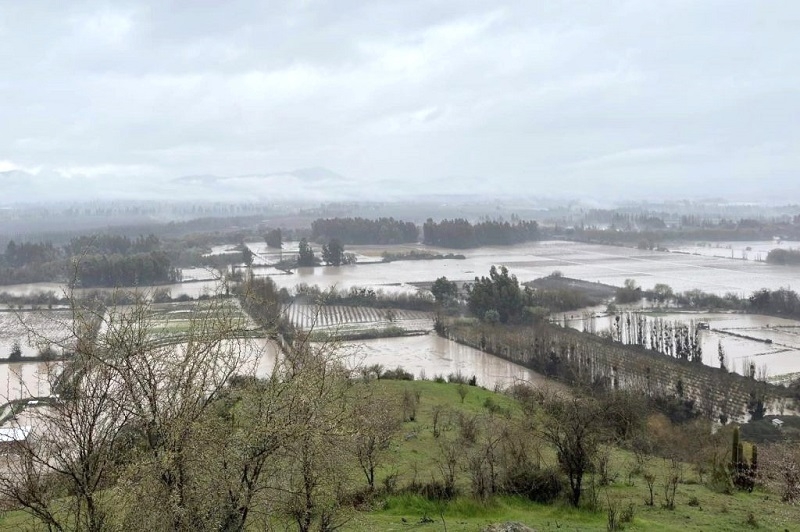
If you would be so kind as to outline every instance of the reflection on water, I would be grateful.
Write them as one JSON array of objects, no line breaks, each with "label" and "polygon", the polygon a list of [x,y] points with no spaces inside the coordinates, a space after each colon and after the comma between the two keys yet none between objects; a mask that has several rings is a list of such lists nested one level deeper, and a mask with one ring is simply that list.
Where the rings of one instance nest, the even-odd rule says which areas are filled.
[{"label": "reflection on water", "polygon": [[[164,285],[120,288],[120,290],[147,292],[164,289],[169,290],[172,297],[178,297],[184,295],[195,298],[205,294],[212,295],[220,289],[220,283],[207,268],[192,268],[184,270],[184,282]],[[13,296],[29,296],[41,293],[53,292],[58,297],[70,296],[66,283],[40,282],[32,283],[0,286],[0,293],[7,293]],[[73,291],[74,295],[79,296],[87,292],[101,291],[106,292],[113,292],[117,288],[92,288],[82,289],[78,288]]]},{"label": "reflection on water", "polygon": [[[730,291],[744,297],[761,288],[775,289],[796,284],[800,268],[770,265],[762,262],[735,260],[560,241],[546,241],[507,246],[488,247],[464,250],[465,260],[439,260],[409,261],[335,267],[300,268],[292,275],[281,275],[273,277],[279,287],[291,288],[301,283],[346,289],[352,286],[378,287],[394,291],[413,291],[413,283],[428,282],[442,276],[458,281],[472,281],[475,276],[486,275],[492,265],[504,265],[523,282],[546,276],[558,269],[565,276],[622,287],[626,278],[634,278],[640,286],[649,288],[658,283],[668,284],[676,291],[698,289],[722,295]],[[389,247],[355,246],[352,250],[362,254],[373,254]],[[453,251],[417,246],[393,246],[394,251],[409,251],[416,248],[444,252]]]},{"label": "reflection on water", "polygon": [[15,399],[49,396],[51,377],[57,374],[59,363],[55,362],[28,362],[24,363],[12,363],[0,364],[0,404]]},{"label": "reflection on water", "polygon": [[[764,372],[769,378],[800,371],[800,321],[752,314],[675,312],[671,313],[645,314],[650,324],[657,318],[669,322],[681,322],[689,326],[692,321],[708,322],[709,328],[699,330],[704,364],[719,368],[720,345],[727,359],[726,368],[744,374],[748,374],[750,362],[754,363],[758,371]],[[604,315],[599,317],[585,318],[578,312],[567,312],[556,317],[557,323],[565,323],[570,327],[580,330],[593,330],[598,333],[611,330],[614,315]]]},{"label": "reflection on water", "polygon": [[392,369],[398,366],[414,374],[416,378],[425,377],[432,380],[437,374],[445,377],[452,373],[460,373],[467,377],[476,376],[478,385],[491,389],[497,386],[502,387],[521,381],[553,387],[560,387],[557,383],[533,371],[513,363],[435,335],[431,334],[423,336],[388,338],[343,343],[343,347],[349,351],[351,363],[367,365],[380,364],[387,369]]},{"label": "reflection on water", "polygon": [[[544,241],[507,246],[495,246],[459,251],[466,256],[466,260],[430,260],[348,265],[337,267],[298,268],[290,276],[271,268],[255,268],[256,275],[270,275],[280,287],[292,288],[301,283],[346,289],[355,286],[367,286],[393,292],[408,292],[416,290],[411,283],[430,282],[441,276],[458,281],[472,281],[475,276],[486,275],[492,265],[504,265],[523,282],[546,276],[558,269],[565,276],[622,287],[626,278],[634,278],[639,285],[648,289],[658,283],[668,284],[676,291],[699,289],[721,295],[731,292],[744,297],[761,288],[775,289],[796,285],[800,268],[767,264],[763,262],[725,259],[716,257],[641,250],[629,248],[558,241]],[[418,245],[396,246],[349,246],[348,251],[354,252],[365,260],[377,260],[383,250],[406,252],[416,249],[445,253],[453,251]],[[217,290],[218,284],[214,279],[205,281],[167,285],[174,297],[184,294],[194,297]],[[61,293],[65,285],[57,283],[35,283],[0,287],[0,291],[21,295],[50,290]],[[252,243],[253,247],[260,253],[257,264],[273,263],[282,257],[291,256],[294,250],[290,247],[281,251],[268,250],[260,244]],[[188,276],[196,278],[199,271],[187,270]]]},{"label": "reflection on water", "polygon": [[777,249],[800,249],[800,242],[792,241],[768,240],[770,241],[730,241],[689,243],[685,242],[667,243],[666,245],[672,252],[740,260],[759,261],[765,261],[770,251]]}]

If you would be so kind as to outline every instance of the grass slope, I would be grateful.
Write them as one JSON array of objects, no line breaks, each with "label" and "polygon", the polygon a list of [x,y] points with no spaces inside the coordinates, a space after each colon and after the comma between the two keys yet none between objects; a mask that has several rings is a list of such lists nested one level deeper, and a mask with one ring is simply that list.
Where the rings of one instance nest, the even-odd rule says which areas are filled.
[{"label": "grass slope", "polygon": [[[520,497],[495,496],[482,503],[469,496],[469,476],[464,470],[460,470],[456,485],[463,494],[447,502],[434,501],[413,493],[404,492],[403,487],[415,481],[422,483],[438,478],[439,439],[434,438],[432,430],[433,413],[439,407],[448,413],[451,420],[440,439],[455,436],[459,430],[454,420],[459,413],[489,415],[489,404],[497,415],[521,416],[522,412],[517,402],[506,396],[475,387],[466,387],[467,392],[462,402],[458,385],[425,381],[395,381],[381,380],[370,383],[386,397],[399,399],[405,391],[419,394],[420,400],[415,421],[405,422],[377,475],[377,484],[382,487],[385,478],[395,475],[397,487],[392,495],[380,495],[354,512],[342,530],[363,531],[445,530],[449,532],[481,530],[489,524],[513,521],[523,523],[538,531],[607,530],[607,507],[612,505],[620,509],[632,506],[635,514],[633,521],[624,525],[628,531],[685,531],[800,530],[800,508],[782,503],[778,495],[757,489],[751,494],[741,492],[730,495],[715,492],[699,482],[695,473],[688,464],[682,467],[682,482],[678,485],[674,510],[663,509],[664,483],[670,464],[661,458],[648,457],[644,468],[656,475],[654,506],[646,506],[648,489],[641,473],[635,473],[637,463],[632,453],[616,448],[610,448],[610,470],[616,481],[598,491],[598,507],[593,510],[586,507],[573,508],[563,501],[548,505],[533,503]],[[18,510],[0,512],[0,530],[38,529],[28,515]],[[543,466],[553,465],[556,459],[551,449],[544,447],[541,453]],[[367,485],[362,474],[354,470],[352,489],[356,491]]]},{"label": "grass slope", "polygon": [[[678,485],[674,510],[663,509],[664,483],[670,464],[662,458],[648,457],[645,467],[656,475],[654,506],[647,506],[648,488],[641,474],[629,474],[636,469],[636,461],[632,453],[616,448],[610,450],[611,462],[610,469],[616,478],[612,484],[598,491],[599,509],[573,508],[563,502],[547,505],[533,503],[519,497],[500,496],[481,503],[468,496],[468,475],[463,471],[458,483],[463,495],[443,504],[417,495],[403,494],[386,496],[372,511],[359,511],[345,528],[358,531],[377,530],[479,530],[490,524],[511,521],[521,522],[537,530],[607,530],[607,509],[610,504],[623,509],[633,504],[635,518],[623,526],[629,531],[739,531],[758,528],[764,530],[800,530],[800,509],[781,502],[778,495],[757,489],[751,494],[742,492],[731,495],[715,492],[699,482],[696,474],[688,464],[682,467],[683,481]],[[393,465],[384,468],[378,476],[379,483],[390,473],[398,473],[397,485],[401,488],[415,479],[423,482],[437,477],[438,442],[432,435],[432,414],[436,404],[453,412],[487,413],[486,399],[516,415],[521,413],[514,399],[471,386],[462,404],[455,384],[420,381],[411,382],[381,381],[387,392],[401,394],[405,387],[420,393],[420,404],[415,421],[405,423],[389,460]],[[553,465],[556,459],[551,450],[543,449],[543,465]]]}]

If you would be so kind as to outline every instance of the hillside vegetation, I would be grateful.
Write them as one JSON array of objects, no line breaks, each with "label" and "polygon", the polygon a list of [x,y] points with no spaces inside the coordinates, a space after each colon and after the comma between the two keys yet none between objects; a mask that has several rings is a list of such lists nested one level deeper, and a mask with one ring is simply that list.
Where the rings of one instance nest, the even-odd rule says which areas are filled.
[{"label": "hillside vegetation", "polygon": [[[324,388],[327,398],[315,406],[320,417],[295,440],[289,431],[273,434],[274,424],[264,417],[265,428],[246,438],[251,444],[274,442],[259,483],[265,491],[254,491],[250,516],[231,530],[291,529],[308,530],[434,530],[480,530],[494,523],[517,522],[538,530],[742,530],[746,529],[791,530],[800,519],[800,510],[787,498],[786,483],[779,477],[789,455],[778,457],[783,448],[761,448],[758,474],[752,474],[756,486],[736,486],[736,468],[731,466],[732,428],[711,434],[709,423],[700,420],[674,425],[661,414],[643,409],[636,397],[624,394],[560,396],[521,384],[503,394],[470,386],[461,375],[435,376],[434,381],[386,380],[408,377],[401,372],[365,367],[357,379],[340,380],[332,373]],[[192,445],[195,458],[186,478],[196,510],[219,516],[216,482],[233,487],[219,459],[240,460],[244,457],[219,434],[199,448]],[[120,529],[112,525],[151,509],[160,490],[127,507],[124,484],[113,489],[113,479],[129,474],[120,462],[95,494],[95,503],[105,511],[105,524],[95,530]],[[211,418],[232,416],[242,422],[255,414],[252,391],[275,402],[276,382],[235,379],[214,404]],[[0,530],[45,529],[37,518],[16,508],[18,504],[6,497]],[[66,490],[51,504],[55,520],[75,506]],[[148,530],[185,530],[175,523],[148,521]],[[209,521],[197,521],[191,530],[219,529]],[[301,486],[290,479],[310,481],[307,500]],[[310,417],[282,426],[304,427]],[[743,454],[749,457],[753,446],[743,442]],[[283,484],[288,493],[270,492]],[[232,441],[247,436],[237,430]]]}]

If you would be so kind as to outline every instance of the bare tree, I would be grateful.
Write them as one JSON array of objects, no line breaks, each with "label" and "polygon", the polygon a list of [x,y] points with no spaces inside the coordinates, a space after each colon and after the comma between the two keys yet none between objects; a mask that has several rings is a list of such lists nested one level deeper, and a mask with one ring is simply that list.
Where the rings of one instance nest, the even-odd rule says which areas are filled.
[{"label": "bare tree", "polygon": [[575,397],[565,398],[554,395],[544,399],[542,406],[543,413],[541,427],[542,437],[555,448],[559,466],[568,477],[571,491],[570,500],[573,506],[578,506],[581,498],[583,477],[591,468],[603,438],[602,414],[600,405],[592,399]]},{"label": "bare tree", "polygon": [[768,446],[761,453],[759,464],[760,474],[766,485],[781,495],[783,501],[795,505],[800,499],[800,451],[795,444],[782,443]]},{"label": "bare tree", "polygon": [[389,447],[391,441],[401,426],[402,418],[399,407],[393,399],[386,394],[378,395],[370,388],[362,395],[355,399],[353,416],[354,428],[354,434],[352,447],[360,467],[364,473],[370,490],[374,490],[375,484],[375,471],[379,462]]}]

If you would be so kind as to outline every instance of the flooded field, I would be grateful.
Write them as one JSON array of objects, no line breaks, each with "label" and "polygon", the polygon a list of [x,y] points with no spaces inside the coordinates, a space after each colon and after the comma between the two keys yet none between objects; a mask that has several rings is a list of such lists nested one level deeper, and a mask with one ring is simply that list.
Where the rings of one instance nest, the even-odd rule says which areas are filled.
[{"label": "flooded field", "polygon": [[[547,275],[558,269],[564,276],[619,286],[629,277],[645,288],[664,282],[677,291],[697,288],[722,295],[730,291],[742,297],[762,288],[796,287],[800,278],[800,268],[770,265],[763,262],[692,254],[645,251],[628,248],[559,241],[547,241],[508,246],[494,246],[461,251],[467,259],[380,262],[383,251],[399,253],[417,250],[445,253],[453,251],[417,245],[385,246],[349,246],[347,251],[356,253],[362,263],[338,267],[299,268],[289,275],[269,266],[296,252],[296,243],[288,243],[283,250],[268,249],[263,243],[247,243],[256,252],[256,275],[270,275],[279,287],[291,289],[302,283],[343,290],[354,286],[369,287],[389,293],[417,292],[415,284],[429,282],[441,276],[457,281],[471,281],[476,276],[486,275],[491,265],[504,265],[523,282]],[[733,369],[738,371],[751,358],[772,377],[800,371],[800,332],[795,321],[786,323],[774,318],[721,314],[702,317],[710,322],[711,330],[702,331],[704,358],[709,365],[717,365],[717,345],[721,341]],[[488,355],[466,355],[432,337],[375,340],[364,342],[366,352],[388,364],[412,364],[414,371],[454,372],[460,365],[476,363],[472,371],[484,373],[489,380],[500,378],[505,370],[480,368]],[[430,329],[430,316],[395,313],[393,323],[383,310],[331,307],[315,318],[311,309],[297,306],[292,317],[295,324],[305,328],[316,318],[320,327],[350,327],[365,328],[393,324],[406,328],[425,330]],[[219,283],[208,270],[198,268],[184,271],[186,282],[160,287],[170,289],[173,298],[184,294],[195,297],[219,290]],[[55,282],[1,287],[0,291],[25,294],[44,290],[63,291],[64,286]],[[10,351],[12,338],[0,330],[0,354]],[[756,246],[751,243],[736,243],[763,253],[771,243],[763,242]],[[23,345],[24,355],[34,354],[36,347]],[[9,331],[8,320],[0,316],[0,326]],[[434,371],[426,367],[424,360],[436,361]],[[213,252],[229,252],[229,246],[221,246]],[[665,319],[687,319],[684,314]],[[391,354],[396,348],[404,355]]]},{"label": "flooded field", "polygon": [[49,347],[60,353],[62,346],[69,341],[72,335],[72,314],[68,311],[5,311],[0,311],[0,358],[7,358],[15,342],[19,342],[22,356],[27,357],[35,356],[43,349]]},{"label": "flooded field", "polygon": [[[466,259],[403,261],[383,263],[381,257],[382,251],[407,252],[413,250],[446,253],[454,251],[418,245],[374,246],[349,246],[346,251],[355,253],[359,260],[358,264],[335,267],[297,268],[291,275],[271,267],[284,257],[296,254],[297,243],[286,243],[283,250],[271,249],[259,242],[247,243],[256,254],[254,275],[272,277],[278,286],[290,289],[302,283],[346,290],[354,286],[369,287],[391,293],[407,293],[416,291],[415,283],[430,282],[441,276],[457,281],[472,281],[475,276],[487,275],[491,265],[504,265],[523,282],[545,276],[557,270],[569,277],[619,286],[628,278],[633,278],[643,287],[650,288],[657,283],[665,283],[677,291],[697,289],[722,295],[730,291],[744,297],[761,288],[775,289],[795,285],[800,281],[800,267],[770,265],[754,260],[731,259],[728,248],[719,252],[725,257],[638,250],[629,248],[558,241],[546,241],[507,246],[486,247],[460,251]],[[154,287],[140,287],[141,290],[168,288],[174,298],[183,295],[194,297],[215,292],[220,287],[212,272],[202,268],[184,269],[184,282]],[[59,283],[33,283],[0,287],[0,291],[21,295],[50,291],[62,294],[66,286]],[[758,253],[763,253],[768,244],[762,243]],[[220,246],[220,253],[227,247]]]},{"label": "flooded field", "polygon": [[[728,361],[727,368],[742,374],[747,374],[750,363],[754,363],[758,371],[773,379],[780,376],[800,372],[800,321],[750,314],[670,312],[666,313],[645,313],[650,323],[656,319],[687,324],[700,322],[707,323],[709,328],[698,330],[703,352],[703,364],[719,368],[719,345],[723,349]],[[587,318],[575,313],[566,313],[566,325],[579,330],[610,331],[615,317],[611,315]],[[563,314],[553,320],[564,324]]]},{"label": "flooded field", "polygon": [[765,261],[769,252],[774,249],[800,249],[800,242],[794,241],[787,241],[772,240],[768,241],[742,241],[720,242],[700,242],[688,244],[684,242],[665,244],[671,252],[720,258],[754,261]]},{"label": "flooded field", "polygon": [[[246,242],[245,244],[251,251],[254,255],[253,265],[258,266],[274,265],[284,260],[291,259],[299,253],[299,242],[293,241],[283,242],[283,247],[279,249],[268,247],[265,242]],[[363,264],[382,262],[382,257],[361,253],[358,246],[348,246],[346,251],[355,255],[358,263]],[[317,256],[321,257],[321,246],[311,242],[311,246]]]},{"label": "flooded field", "polygon": [[521,381],[558,388],[559,384],[526,368],[480,351],[432,334],[421,336],[388,338],[343,343],[342,347],[349,351],[349,357],[352,365],[359,364],[367,365],[380,364],[389,370],[399,366],[414,374],[416,378],[424,377],[432,380],[437,375],[447,376],[452,373],[460,373],[467,377],[476,376],[478,385],[491,389],[507,386]]},{"label": "flooded field", "polygon": [[[413,283],[429,282],[441,276],[457,281],[472,281],[475,276],[487,275],[491,265],[504,265],[523,282],[545,276],[557,270],[567,277],[621,286],[627,278],[634,278],[640,286],[649,288],[658,283],[668,284],[676,291],[698,289],[722,295],[730,291],[744,297],[761,288],[777,288],[797,285],[800,280],[800,268],[771,265],[760,262],[641,250],[629,248],[558,241],[547,241],[500,247],[486,247],[463,251],[466,260],[430,260],[348,265],[337,267],[298,268],[293,275],[278,275],[273,277],[278,286],[290,289],[301,283],[346,289],[356,285],[379,289],[410,292],[415,290]],[[435,252],[451,252],[428,247],[408,246],[353,246],[352,250],[359,254],[376,258],[384,249],[398,252],[423,249]],[[258,270],[261,275],[276,270]]]},{"label": "flooded field", "polygon": [[[182,270],[183,282],[163,285],[132,287],[120,287],[121,290],[134,290],[151,293],[155,290],[168,290],[173,298],[185,295],[195,298],[205,294],[214,294],[219,288],[218,272],[204,268],[187,268]],[[15,296],[30,296],[39,293],[46,293],[51,292],[60,297],[69,296],[69,290],[65,283],[45,282],[33,283],[0,286],[0,293],[5,293]],[[117,288],[76,288],[73,292],[77,297],[85,293],[98,291],[113,292]]]},{"label": "flooded field", "polygon": [[23,399],[29,397],[42,397],[50,395],[50,383],[60,370],[61,363],[55,362],[28,362],[24,363],[0,363],[0,404],[16,399]]},{"label": "flooded field", "polygon": [[433,315],[427,312],[407,310],[392,310],[363,307],[343,306],[324,306],[293,304],[282,309],[284,313],[294,326],[306,330],[329,330],[333,329],[362,330],[395,326],[410,330],[433,330]]}]

